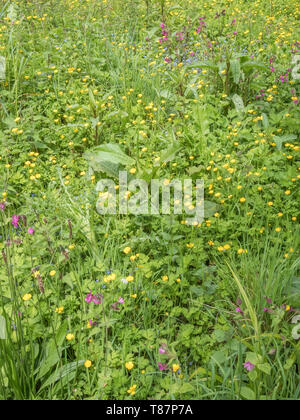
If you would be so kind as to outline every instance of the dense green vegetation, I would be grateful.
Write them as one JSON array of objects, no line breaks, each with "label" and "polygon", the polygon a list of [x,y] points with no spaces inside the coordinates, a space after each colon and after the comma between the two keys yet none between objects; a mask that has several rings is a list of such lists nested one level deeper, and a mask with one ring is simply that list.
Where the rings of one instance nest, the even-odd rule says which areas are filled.
[{"label": "dense green vegetation", "polygon": [[[273,399],[300,399],[300,264],[299,249],[300,113],[299,108],[300,82],[300,10],[298,0],[217,1],[185,0],[45,0],[0,2],[0,399],[9,399]],[[164,179],[165,185],[175,179],[204,179],[205,219],[191,226],[186,221],[186,215],[100,214],[97,210],[97,182],[108,177],[118,184],[118,171],[127,169],[130,179]],[[190,197],[189,207],[195,206],[195,198]]]}]

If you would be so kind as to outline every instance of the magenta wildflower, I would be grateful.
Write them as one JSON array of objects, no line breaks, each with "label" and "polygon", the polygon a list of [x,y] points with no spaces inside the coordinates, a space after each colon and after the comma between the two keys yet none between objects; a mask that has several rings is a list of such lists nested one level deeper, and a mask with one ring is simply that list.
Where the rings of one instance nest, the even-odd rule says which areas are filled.
[{"label": "magenta wildflower", "polygon": [[111,306],[112,309],[118,311],[120,310],[119,306],[118,308],[119,302],[114,302]]},{"label": "magenta wildflower", "polygon": [[168,369],[168,365],[167,364],[163,364],[160,362],[158,362],[158,366],[161,371],[167,370]]},{"label": "magenta wildflower", "polygon": [[118,301],[120,304],[124,304],[125,301],[124,300],[121,296],[120,298],[119,296]]},{"label": "magenta wildflower", "polygon": [[1,211],[4,211],[5,207],[5,203],[3,201],[2,203],[1,201],[0,206]]},{"label": "magenta wildflower", "polygon": [[12,217],[12,221],[11,222],[14,227],[17,228],[18,226],[19,219],[20,217],[14,214]]},{"label": "magenta wildflower", "polygon": [[90,293],[89,292],[86,296],[85,300],[88,304],[89,303],[92,301],[93,297],[94,296]]},{"label": "magenta wildflower", "polygon": [[30,227],[29,229],[28,227],[28,234],[32,235],[36,232],[35,231],[34,229]]},{"label": "magenta wildflower", "polygon": [[162,346],[161,348],[160,346],[159,351],[161,354],[165,354],[166,352],[166,351]]},{"label": "magenta wildflower", "polygon": [[237,307],[236,309],[236,313],[243,313],[240,307]]},{"label": "magenta wildflower", "polygon": [[101,304],[103,299],[103,296],[99,294],[95,294],[97,295],[93,295],[92,300],[94,303],[95,304]]},{"label": "magenta wildflower", "polygon": [[248,361],[245,363],[243,364],[245,365],[243,365],[245,369],[250,372],[251,371],[255,368],[255,365]]}]

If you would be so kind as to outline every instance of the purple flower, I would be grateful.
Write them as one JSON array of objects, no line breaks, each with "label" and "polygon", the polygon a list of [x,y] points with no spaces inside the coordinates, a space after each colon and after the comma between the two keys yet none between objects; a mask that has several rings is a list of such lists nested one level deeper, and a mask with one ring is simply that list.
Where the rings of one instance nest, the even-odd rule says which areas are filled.
[{"label": "purple flower", "polygon": [[120,298],[119,296],[118,301],[120,304],[124,304],[125,301],[124,300],[121,296]]},{"label": "purple flower", "polygon": [[270,305],[272,305],[273,302],[272,299],[268,298],[266,298],[267,303]]},{"label": "purple flower", "polygon": [[20,217],[14,214],[12,217],[12,222],[11,220],[12,225],[16,228],[18,227],[18,222]]},{"label": "purple flower", "polygon": [[166,352],[166,351],[162,346],[161,348],[160,346],[159,351],[161,354],[165,354]]},{"label": "purple flower", "polygon": [[119,306],[118,308],[119,302],[114,302],[111,306],[112,309],[118,311],[120,310]]},{"label": "purple flower", "polygon": [[97,295],[93,295],[92,300],[94,304],[101,304],[103,299],[103,296],[99,294],[95,294]]},{"label": "purple flower", "polygon": [[243,313],[240,307],[237,307],[235,311],[237,312],[235,313]]},{"label": "purple flower", "polygon": [[168,369],[168,365],[167,364],[163,364],[160,362],[158,362],[158,366],[161,371],[167,370]]},{"label": "purple flower", "polygon": [[1,211],[4,211],[5,207],[5,203],[3,201],[2,203],[1,201],[0,206]]},{"label": "purple flower", "polygon": [[94,296],[90,293],[89,292],[86,296],[85,300],[88,304],[89,303],[92,301],[93,297]]},{"label": "purple flower", "polygon": [[244,363],[244,365],[243,365],[246,370],[250,372],[251,371],[255,368],[255,365],[248,361],[249,362]]},{"label": "purple flower", "polygon": [[36,232],[35,231],[34,229],[30,227],[29,229],[28,227],[28,234],[32,235]]}]

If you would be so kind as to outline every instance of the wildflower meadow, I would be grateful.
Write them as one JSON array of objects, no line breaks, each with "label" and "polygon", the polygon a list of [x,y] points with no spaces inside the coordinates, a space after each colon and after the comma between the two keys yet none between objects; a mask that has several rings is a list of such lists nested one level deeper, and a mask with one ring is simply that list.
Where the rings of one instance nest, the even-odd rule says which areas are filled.
[{"label": "wildflower meadow", "polygon": [[300,400],[300,188],[300,6],[298,0],[125,0],[0,0],[0,400]]}]

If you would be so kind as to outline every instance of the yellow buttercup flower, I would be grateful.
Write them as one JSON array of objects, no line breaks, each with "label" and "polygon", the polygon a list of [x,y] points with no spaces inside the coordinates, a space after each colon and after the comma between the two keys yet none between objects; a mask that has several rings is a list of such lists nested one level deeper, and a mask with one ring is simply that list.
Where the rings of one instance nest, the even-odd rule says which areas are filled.
[{"label": "yellow buttercup flower", "polygon": [[133,362],[126,362],[125,364],[125,368],[129,370],[133,369],[134,367],[134,366]]},{"label": "yellow buttercup flower", "polygon": [[87,369],[91,367],[92,366],[92,362],[90,360],[86,360],[84,364],[84,365]]},{"label": "yellow buttercup flower", "polygon": [[70,333],[68,334],[67,334],[66,338],[68,341],[72,341],[75,337],[74,334]]},{"label": "yellow buttercup flower", "polygon": [[178,364],[173,364],[172,367],[173,372],[175,373],[180,369],[180,365]]},{"label": "yellow buttercup flower", "polygon": [[32,295],[28,293],[23,296],[23,301],[29,301],[32,297]]},{"label": "yellow buttercup flower", "polygon": [[129,394],[133,396],[134,395],[136,391],[137,385],[134,385],[130,387],[127,391]]},{"label": "yellow buttercup flower", "polygon": [[61,314],[64,310],[64,307],[62,306],[57,308],[56,307],[55,313]]}]

